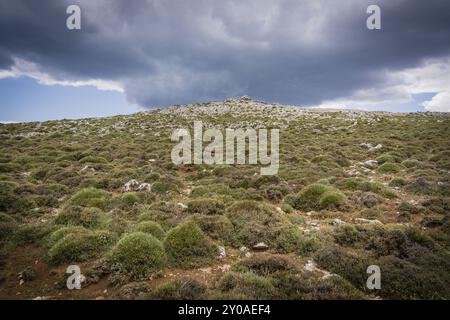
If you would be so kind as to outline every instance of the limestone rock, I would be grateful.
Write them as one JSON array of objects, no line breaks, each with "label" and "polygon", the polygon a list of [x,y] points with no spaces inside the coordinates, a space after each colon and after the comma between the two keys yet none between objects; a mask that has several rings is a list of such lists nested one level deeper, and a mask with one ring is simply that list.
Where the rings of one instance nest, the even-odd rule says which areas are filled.
[{"label": "limestone rock", "polygon": [[260,242],[253,246],[253,248],[254,250],[263,251],[268,249],[269,247],[268,245],[263,242]]},{"label": "limestone rock", "polygon": [[125,184],[123,188],[124,192],[129,192],[133,191],[139,186],[139,182],[137,180],[133,179],[131,180],[130,180]]}]

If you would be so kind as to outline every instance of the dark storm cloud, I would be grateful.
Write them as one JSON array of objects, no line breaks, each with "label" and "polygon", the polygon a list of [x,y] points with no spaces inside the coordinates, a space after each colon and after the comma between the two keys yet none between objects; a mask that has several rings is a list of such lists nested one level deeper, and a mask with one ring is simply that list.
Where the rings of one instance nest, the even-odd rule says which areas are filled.
[{"label": "dark storm cloud", "polygon": [[11,59],[10,55],[4,52],[0,51],[0,70],[3,69],[8,69],[13,64],[13,60]]},{"label": "dark storm cloud", "polygon": [[[129,100],[148,107],[205,100],[219,99],[244,94],[263,100],[294,104],[317,104],[325,100],[348,96],[359,89],[383,86],[383,70],[395,71],[417,66],[426,59],[444,57],[450,55],[450,1],[440,0],[371,0],[335,1],[331,0],[239,1],[176,1],[136,1],[40,1],[0,0],[0,69],[10,66],[13,58],[19,58],[36,63],[42,71],[60,80],[80,80],[95,79],[112,80],[121,83]],[[70,31],[65,28],[65,10],[68,4],[79,4],[82,9],[82,31]],[[366,27],[366,10],[369,4],[379,4],[382,10],[382,31],[369,31]]]}]

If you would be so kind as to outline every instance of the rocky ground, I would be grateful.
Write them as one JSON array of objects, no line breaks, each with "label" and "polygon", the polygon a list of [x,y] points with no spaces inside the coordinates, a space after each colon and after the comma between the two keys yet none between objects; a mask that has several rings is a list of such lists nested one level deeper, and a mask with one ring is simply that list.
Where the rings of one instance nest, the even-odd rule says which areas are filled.
[{"label": "rocky ground", "polygon": [[[0,299],[392,299],[450,299],[450,223],[449,219],[450,121],[447,113],[395,113],[312,109],[263,103],[244,97],[217,102],[178,106],[110,118],[70,120],[0,125]],[[191,128],[195,120],[201,120],[206,128],[280,128],[280,168],[277,176],[259,176],[259,165],[173,165],[170,155],[174,143],[170,141],[171,130],[183,127]],[[79,265],[83,275],[81,290],[67,290],[65,269],[70,265]],[[381,290],[369,290],[366,285],[369,265],[380,265],[382,281]]]}]

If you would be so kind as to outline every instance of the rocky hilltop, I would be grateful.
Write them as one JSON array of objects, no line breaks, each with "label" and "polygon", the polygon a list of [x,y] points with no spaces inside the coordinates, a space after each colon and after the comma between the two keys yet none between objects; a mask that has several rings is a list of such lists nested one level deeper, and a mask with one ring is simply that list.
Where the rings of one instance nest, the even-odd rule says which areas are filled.
[{"label": "rocky hilltop", "polygon": [[[264,126],[287,128],[289,124],[300,119],[309,120],[305,125],[315,127],[315,120],[335,119],[350,126],[359,122],[370,123],[379,121],[384,117],[393,117],[397,118],[411,116],[423,118],[430,117],[449,117],[449,113],[433,113],[427,112],[407,113],[374,112],[358,110],[309,108],[256,101],[247,96],[239,98],[213,102],[170,106],[166,108],[154,109],[129,115],[100,118],[89,118],[77,120],[65,120],[41,122],[0,124],[0,128],[14,128],[13,136],[26,138],[67,130],[77,134],[91,134],[93,129],[97,130],[96,134],[102,136],[111,131],[125,131],[137,134],[150,130],[157,135],[159,130],[172,130],[176,128],[177,122],[165,121],[169,118],[177,117],[192,122],[199,119],[208,122],[208,120],[216,124],[220,122],[227,123],[234,127],[251,127],[258,128]],[[336,126],[331,125],[326,130],[331,131],[337,130]]]}]

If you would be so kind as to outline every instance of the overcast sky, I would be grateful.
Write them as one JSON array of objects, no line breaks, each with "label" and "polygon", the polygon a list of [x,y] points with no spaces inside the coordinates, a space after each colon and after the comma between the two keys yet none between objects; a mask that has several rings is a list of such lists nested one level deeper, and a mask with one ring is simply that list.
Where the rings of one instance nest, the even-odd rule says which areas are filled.
[{"label": "overcast sky", "polygon": [[[98,116],[133,112],[141,108],[151,108],[177,104],[215,100],[247,95],[259,100],[295,105],[399,111],[429,110],[434,111],[450,111],[450,1],[446,0],[209,0],[88,0],[82,1],[48,0],[0,0],[0,120],[39,120],[72,117]],[[66,7],[74,3],[81,7],[81,30],[67,30],[66,25]],[[381,7],[381,30],[366,29],[367,8],[372,3]]]}]

